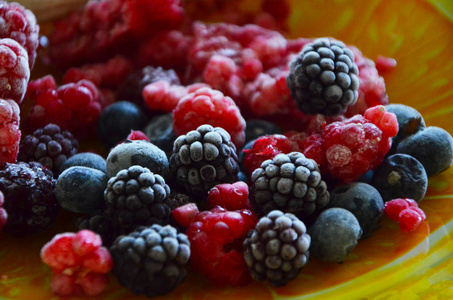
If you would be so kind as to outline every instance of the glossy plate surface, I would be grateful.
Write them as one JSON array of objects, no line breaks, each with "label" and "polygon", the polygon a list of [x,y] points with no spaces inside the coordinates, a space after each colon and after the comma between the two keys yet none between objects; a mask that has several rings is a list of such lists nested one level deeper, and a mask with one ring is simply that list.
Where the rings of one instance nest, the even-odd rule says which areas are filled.
[{"label": "glossy plate surface", "polygon": [[[310,260],[298,278],[284,287],[276,288],[266,283],[253,283],[245,287],[221,289],[213,287],[200,276],[189,271],[187,281],[164,299],[242,299],[246,298],[257,299],[283,298],[288,299],[453,299],[453,167],[441,174],[430,178],[427,196],[419,205],[427,213],[427,220],[416,231],[409,234],[402,234],[395,224],[384,217],[380,229],[371,237],[360,242],[343,264],[322,263],[314,259]],[[428,126],[439,126],[453,134],[453,2],[449,0],[381,0],[360,1],[352,0],[292,0],[291,37],[314,37],[331,36],[358,47],[367,57],[375,59],[379,54],[397,59],[397,68],[384,76],[390,102],[410,105],[421,112]],[[38,237],[18,239],[5,234],[0,236],[0,299],[57,299],[49,289],[50,270],[40,262],[39,250],[55,234],[71,227],[70,217],[63,214],[59,216],[58,227]],[[113,276],[110,286],[98,299],[148,299],[145,297],[137,297],[119,286]]]}]

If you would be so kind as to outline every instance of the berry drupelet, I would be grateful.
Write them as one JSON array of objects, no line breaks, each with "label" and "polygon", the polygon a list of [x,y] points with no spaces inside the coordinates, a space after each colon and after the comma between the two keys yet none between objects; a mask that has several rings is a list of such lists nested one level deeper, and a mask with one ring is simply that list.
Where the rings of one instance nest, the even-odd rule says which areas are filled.
[{"label": "berry drupelet", "polygon": [[184,281],[186,277],[186,271],[184,267],[188,262],[191,254],[190,243],[186,235],[181,233],[177,233],[176,229],[168,225],[165,227],[155,224],[150,227],[140,227],[127,235],[123,235],[118,237],[110,248],[110,252],[114,261],[113,273],[118,279],[121,285],[131,290],[134,294],[139,295],[143,294],[149,297],[153,297],[168,294]]},{"label": "berry drupelet", "polygon": [[258,280],[263,280],[268,279],[274,286],[281,286],[285,285],[291,280],[297,277],[303,267],[307,263],[309,256],[309,250],[311,239],[307,233],[305,224],[292,214],[274,210],[259,220],[254,229],[249,232],[247,237],[244,241],[244,257],[250,272],[253,279]]},{"label": "berry drupelet", "polygon": [[290,73],[287,77],[287,83],[293,97],[301,111],[308,114],[314,114],[337,115],[345,112],[347,107],[356,103],[358,96],[359,83],[358,74],[358,68],[354,61],[354,55],[352,51],[339,41],[323,38],[316,40],[312,43],[305,45],[297,57],[293,59],[290,65]]},{"label": "berry drupelet", "polygon": [[19,145],[18,161],[28,162],[33,161],[37,161],[52,171],[55,176],[59,175],[60,168],[67,159],[76,154],[79,146],[78,142],[69,131],[61,130],[59,126],[55,124],[48,124],[42,128],[38,129],[31,134],[26,136]]},{"label": "berry drupelet", "polygon": [[236,153],[236,148],[231,141],[230,136],[225,130],[219,127],[213,127],[210,125],[202,125],[196,129],[178,137],[174,142],[173,153],[170,158],[170,170],[175,176],[175,182],[191,194],[205,198],[211,188],[220,183],[232,183],[237,181],[239,169],[238,161],[238,157]]},{"label": "berry drupelet", "polygon": [[40,163],[34,162],[27,163],[19,162],[16,164],[7,163],[5,167],[0,171],[0,191],[2,191],[5,197],[5,201],[3,207],[8,213],[8,221],[3,230],[18,236],[22,236],[34,234],[41,232],[49,228],[54,222],[59,211],[59,207],[54,192],[56,184],[51,171],[44,167]]}]

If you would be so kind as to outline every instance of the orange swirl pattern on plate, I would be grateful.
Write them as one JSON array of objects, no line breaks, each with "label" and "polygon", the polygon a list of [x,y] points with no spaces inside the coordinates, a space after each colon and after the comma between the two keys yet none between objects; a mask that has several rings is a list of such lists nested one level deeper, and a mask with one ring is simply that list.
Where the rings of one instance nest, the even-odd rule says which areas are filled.
[{"label": "orange swirl pattern on plate", "polygon": [[[430,179],[427,195],[420,205],[427,215],[427,221],[413,233],[402,234],[395,224],[384,218],[380,229],[371,237],[360,242],[343,264],[324,263],[312,258],[297,279],[284,287],[276,288],[266,283],[255,282],[245,287],[218,289],[190,270],[186,281],[172,293],[161,299],[245,299],[269,299],[273,298],[310,299],[453,299],[453,167],[445,172]],[[367,57],[374,58],[380,55],[396,58],[398,65],[392,72],[385,75],[387,90],[391,103],[402,103],[412,106],[421,112],[428,126],[439,126],[453,134],[453,3],[449,0],[372,0],[368,1],[346,0],[293,0],[289,34],[293,37],[310,37],[331,36],[358,47]],[[0,299],[57,299],[49,289],[50,270],[39,260],[39,250],[55,233],[72,229],[72,216],[64,213],[59,216],[58,224],[48,232],[35,238],[20,239],[4,234],[0,236]],[[136,297],[117,283],[114,277],[106,291],[96,299],[148,299],[145,297]],[[254,0],[246,0],[246,7],[253,9]]]}]

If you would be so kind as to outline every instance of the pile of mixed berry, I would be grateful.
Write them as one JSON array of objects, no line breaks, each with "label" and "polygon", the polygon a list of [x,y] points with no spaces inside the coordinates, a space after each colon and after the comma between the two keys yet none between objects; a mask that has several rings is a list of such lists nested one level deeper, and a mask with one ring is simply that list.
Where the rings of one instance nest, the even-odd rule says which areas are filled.
[{"label": "pile of mixed berry", "polygon": [[[54,272],[49,287],[59,295],[99,295],[108,285],[108,273],[112,272],[120,284],[134,293],[151,297],[169,293],[186,279],[186,264],[218,286],[246,285],[253,280],[268,280],[277,287],[297,277],[309,259],[341,263],[361,239],[370,238],[379,227],[384,214],[399,224],[402,231],[411,233],[427,216],[417,205],[425,196],[429,178],[449,168],[453,163],[453,138],[441,128],[426,125],[419,111],[401,104],[389,104],[382,75],[396,66],[394,60],[382,57],[375,62],[363,56],[359,49],[332,38],[285,38],[291,7],[283,0],[261,0],[259,12],[242,11],[239,1],[125,0],[91,0],[80,10],[53,24],[53,30],[46,36],[41,35],[34,14],[17,3],[0,2],[0,228],[9,235],[26,236],[39,234],[51,227],[62,210],[74,216],[73,232],[61,232],[41,248],[41,259]],[[52,69],[52,74],[30,80],[35,59]],[[216,13],[223,14],[223,23],[208,23],[197,20]]]}]

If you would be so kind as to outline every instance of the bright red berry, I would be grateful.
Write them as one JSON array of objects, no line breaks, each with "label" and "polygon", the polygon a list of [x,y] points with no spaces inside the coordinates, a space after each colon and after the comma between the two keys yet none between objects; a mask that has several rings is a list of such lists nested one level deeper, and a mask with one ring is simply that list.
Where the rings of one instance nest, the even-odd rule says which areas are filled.
[{"label": "bright red berry", "polygon": [[426,219],[426,215],[425,214],[419,207],[415,207],[411,206],[403,210],[399,215],[398,221],[400,229],[404,232],[407,233],[413,231]]},{"label": "bright red berry", "polygon": [[192,222],[199,212],[197,205],[194,203],[188,203],[186,204],[178,207],[172,210],[172,216],[176,221],[179,225],[185,228],[188,228]]},{"label": "bright red berry", "polygon": [[217,207],[210,211],[206,211],[199,213],[191,224],[186,233],[191,243],[191,266],[199,273],[205,276],[216,285],[221,286],[235,286],[244,285],[250,282],[251,278],[245,262],[242,255],[243,249],[243,242],[249,230],[253,229],[259,219],[250,210],[227,211],[223,208]]},{"label": "bright red berry", "polygon": [[384,211],[387,216],[394,221],[397,222],[400,214],[404,209],[411,207],[418,207],[418,205],[416,201],[412,199],[406,198],[397,198],[399,199],[394,199],[385,203],[384,207]]},{"label": "bright red berry", "polygon": [[251,209],[251,205],[248,198],[249,192],[249,188],[247,184],[243,181],[239,181],[232,184],[225,183],[217,185],[210,190],[208,196],[207,200],[210,207],[219,206],[229,210]]},{"label": "bright red berry", "polygon": [[109,252],[106,248],[101,246],[102,242],[100,236],[89,230],[83,230],[76,233],[65,233],[57,235],[41,249],[41,260],[50,267],[54,274],[50,284],[52,291],[61,296],[69,296],[73,295],[78,296],[84,295],[93,296],[100,294],[105,289],[108,284],[108,278],[106,274],[111,270],[113,262]]},{"label": "bright red berry", "polygon": [[147,135],[141,131],[137,130],[131,130],[131,132],[127,137],[126,139],[131,140],[144,140],[148,142],[150,141]]}]

